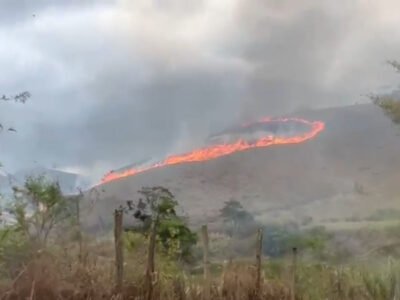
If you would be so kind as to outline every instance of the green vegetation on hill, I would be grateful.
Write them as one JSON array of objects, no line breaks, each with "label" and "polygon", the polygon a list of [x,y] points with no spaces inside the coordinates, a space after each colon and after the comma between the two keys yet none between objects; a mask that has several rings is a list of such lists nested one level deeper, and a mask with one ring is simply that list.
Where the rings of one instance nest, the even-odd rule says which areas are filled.
[{"label": "green vegetation on hill", "polygon": [[[371,95],[370,97],[375,105],[379,106],[388,117],[396,124],[400,124],[400,99],[387,95],[382,96],[378,95]],[[393,61],[388,61],[388,65],[389,64],[398,72],[400,72],[400,63],[396,61],[392,60]]]}]

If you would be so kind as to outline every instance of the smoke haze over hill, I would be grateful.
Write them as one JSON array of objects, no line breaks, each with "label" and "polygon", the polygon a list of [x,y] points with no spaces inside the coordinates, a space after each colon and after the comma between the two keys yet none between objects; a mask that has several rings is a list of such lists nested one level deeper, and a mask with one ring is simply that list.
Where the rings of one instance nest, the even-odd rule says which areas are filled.
[{"label": "smoke haze over hill", "polygon": [[201,144],[208,135],[245,120],[253,120],[265,115],[280,115],[305,107],[337,106],[362,101],[360,94],[378,90],[386,85],[393,86],[396,81],[395,74],[383,65],[386,59],[397,58],[400,48],[398,28],[400,24],[395,8],[400,6],[395,0],[375,2],[357,1],[343,3],[328,1],[260,1],[250,0],[196,1],[192,0],[146,1],[55,1],[45,0],[35,1],[7,0],[0,3],[0,37],[4,46],[0,51],[0,61],[3,71],[0,76],[1,93],[9,94],[28,89],[34,96],[26,106],[1,104],[0,117],[2,121],[18,128],[18,134],[1,135],[0,158],[6,168],[13,170],[33,164],[34,159],[48,166],[56,163],[60,168],[99,176],[107,170],[149,157],[163,156],[167,153],[180,152]]}]

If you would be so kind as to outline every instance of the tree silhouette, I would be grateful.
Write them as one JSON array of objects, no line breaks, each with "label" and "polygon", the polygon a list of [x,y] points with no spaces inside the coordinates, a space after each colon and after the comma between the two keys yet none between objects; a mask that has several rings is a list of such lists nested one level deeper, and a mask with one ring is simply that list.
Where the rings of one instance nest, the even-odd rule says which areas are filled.
[{"label": "tree silhouette", "polygon": [[[26,91],[25,91],[18,94],[11,96],[7,96],[4,94],[0,97],[0,101],[7,102],[11,102],[25,104],[31,96],[30,92]],[[9,132],[16,132],[16,129],[12,127],[8,127],[0,121],[0,132],[1,132],[5,130]]]},{"label": "tree silhouette", "polygon": [[252,214],[243,208],[242,204],[236,200],[232,199],[224,203],[226,204],[224,206],[220,211],[220,216],[224,221],[224,222],[227,227],[226,229],[228,234],[232,237],[236,233],[242,231],[246,232],[245,228],[254,227],[256,223]]},{"label": "tree silhouette", "polygon": [[[375,95],[371,94],[373,95],[369,95],[369,97],[373,102],[376,105],[382,109],[385,114],[386,115],[391,119],[393,123],[398,124],[400,124],[400,99],[397,98],[393,96],[387,95]],[[391,61],[387,61],[388,64],[394,68],[396,72],[400,73],[400,64],[398,61],[392,60]]]}]

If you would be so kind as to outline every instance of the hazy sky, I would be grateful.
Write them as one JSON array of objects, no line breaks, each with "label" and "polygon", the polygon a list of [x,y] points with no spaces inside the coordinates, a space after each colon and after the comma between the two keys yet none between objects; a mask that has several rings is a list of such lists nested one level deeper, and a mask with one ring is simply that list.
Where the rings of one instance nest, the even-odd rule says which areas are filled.
[{"label": "hazy sky", "polygon": [[384,63],[388,59],[400,59],[400,4],[395,0],[380,1],[284,0],[127,0],[104,1],[61,0],[0,0],[0,94],[13,94],[27,89],[33,95],[27,105],[0,104],[0,121],[18,129],[18,134],[0,134],[0,161],[11,171],[36,161],[43,165],[81,171],[97,176],[111,169],[147,157],[182,151],[199,144],[210,133],[240,120],[250,120],[264,115],[285,114],[299,108],[343,105],[363,101],[360,95],[397,84],[396,74]]}]

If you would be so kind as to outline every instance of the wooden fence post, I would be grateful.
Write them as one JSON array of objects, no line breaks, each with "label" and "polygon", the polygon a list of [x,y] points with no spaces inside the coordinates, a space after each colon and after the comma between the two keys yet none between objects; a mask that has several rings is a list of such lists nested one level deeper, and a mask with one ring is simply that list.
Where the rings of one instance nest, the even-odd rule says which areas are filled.
[{"label": "wooden fence post", "polygon": [[151,224],[150,236],[149,238],[148,253],[146,271],[145,278],[146,282],[147,300],[151,300],[153,295],[153,278],[155,270],[155,261],[154,263],[155,255],[156,237],[157,229],[157,225],[158,221],[157,220],[153,220]]},{"label": "wooden fence post", "polygon": [[203,225],[205,226],[202,226],[201,233],[203,245],[203,259],[204,279],[204,286],[203,299],[207,300],[210,299],[210,278],[209,247],[209,243],[208,230],[207,225]]},{"label": "wooden fence post", "polygon": [[263,229],[259,228],[257,232],[257,236],[256,253],[256,294],[258,298],[260,294],[261,295],[262,269],[262,254],[263,234]]},{"label": "wooden fence post", "polygon": [[116,289],[117,293],[121,293],[123,284],[123,266],[124,262],[123,253],[123,212],[120,210],[115,210],[114,215],[114,234],[115,254],[116,276]]},{"label": "wooden fence post", "polygon": [[82,198],[81,193],[76,199],[76,206],[77,220],[78,240],[78,248],[79,246],[78,253],[78,260],[81,265],[83,258],[82,248],[83,250],[82,243],[82,232],[81,228],[80,211],[80,202]]},{"label": "wooden fence post", "polygon": [[296,276],[297,258],[297,249],[298,248],[294,247],[292,249],[292,269],[291,289],[291,300],[295,300],[296,298]]}]

